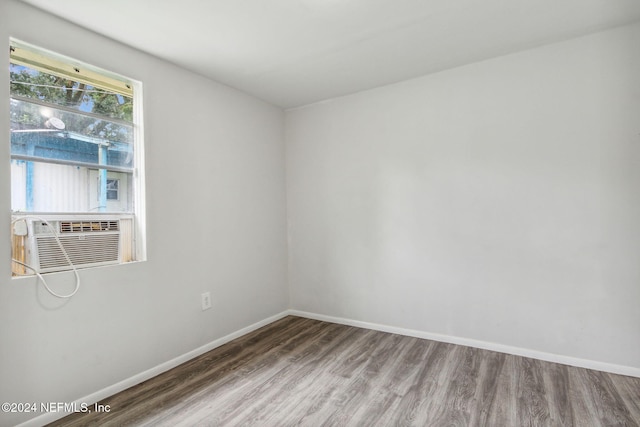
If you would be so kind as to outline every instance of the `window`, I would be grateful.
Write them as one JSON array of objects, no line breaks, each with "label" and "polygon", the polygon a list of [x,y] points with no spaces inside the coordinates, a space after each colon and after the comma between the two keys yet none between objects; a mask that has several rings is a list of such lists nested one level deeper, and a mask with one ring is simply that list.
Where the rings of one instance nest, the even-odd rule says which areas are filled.
[{"label": "window", "polygon": [[[107,179],[106,188],[106,199],[107,201],[112,200],[119,200],[119,197],[118,192],[120,180],[118,179]],[[98,183],[99,185],[100,187],[100,183]]]},{"label": "window", "polygon": [[13,39],[10,43],[10,96],[11,194],[13,255],[13,274],[19,275],[70,269],[69,259],[77,268],[143,260],[143,214],[140,110],[141,104],[141,85],[129,79]]}]

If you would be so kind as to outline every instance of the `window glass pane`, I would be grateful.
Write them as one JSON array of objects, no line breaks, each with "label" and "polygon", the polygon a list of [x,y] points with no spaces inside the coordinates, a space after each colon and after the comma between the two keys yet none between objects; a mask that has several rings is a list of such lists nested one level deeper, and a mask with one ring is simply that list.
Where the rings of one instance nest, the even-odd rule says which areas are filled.
[{"label": "window glass pane", "polygon": [[118,191],[119,187],[119,180],[117,179],[107,179],[106,190],[107,191],[106,198],[108,200],[117,200],[119,199],[119,195]]},{"label": "window glass pane", "polygon": [[[51,213],[92,212],[133,213],[132,173],[107,171],[82,167],[48,163],[19,160],[11,160],[12,212],[46,212]],[[106,172],[105,188],[101,188],[102,176]],[[101,198],[102,191],[106,197]]]},{"label": "window glass pane", "polygon": [[107,117],[132,122],[133,108],[133,102],[132,98],[98,88],[66,78],[38,71],[29,67],[11,63],[10,68],[10,83],[11,95],[33,99],[82,111],[95,113]]},{"label": "window glass pane", "polygon": [[90,163],[129,168],[133,168],[133,126],[114,122],[24,101],[11,99],[10,110],[11,132],[11,155],[35,156],[44,159]]}]

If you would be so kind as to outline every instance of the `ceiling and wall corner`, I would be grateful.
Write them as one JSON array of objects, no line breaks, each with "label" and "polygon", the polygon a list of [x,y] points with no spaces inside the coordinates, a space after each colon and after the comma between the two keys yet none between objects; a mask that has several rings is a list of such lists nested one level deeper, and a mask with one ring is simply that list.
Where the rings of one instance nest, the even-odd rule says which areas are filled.
[{"label": "ceiling and wall corner", "polygon": [[[354,227],[345,229],[340,238],[348,238],[362,229],[375,211],[366,201],[383,196],[368,186],[376,177],[374,168],[385,168],[384,156],[405,161],[405,154],[413,161],[430,148],[454,158],[447,150],[464,147],[473,140],[470,150],[485,150],[483,155],[496,161],[495,168],[510,170],[513,162],[523,162],[522,172],[535,176],[535,170],[528,170],[530,159],[522,158],[515,152],[513,158],[498,158],[501,149],[508,150],[518,147],[539,157],[549,156],[559,164],[571,157],[572,150],[584,156],[597,156],[594,146],[614,159],[617,150],[629,151],[628,142],[620,138],[619,129],[633,128],[629,115],[638,106],[631,101],[635,80],[628,78],[628,73],[637,59],[626,42],[619,48],[609,41],[615,38],[597,36],[601,30],[626,27],[640,19],[640,2],[633,0],[568,0],[564,2],[491,0],[483,3],[467,0],[453,3],[441,0],[416,1],[360,0],[280,0],[266,3],[260,0],[229,0],[165,2],[115,0],[88,4],[80,0],[59,0],[53,3],[42,0],[20,0],[86,28],[144,51],[286,109],[287,176],[288,228],[304,236],[324,227],[344,226],[332,223],[334,216],[328,214],[336,202],[332,197],[344,197],[345,185],[353,198],[339,203],[337,208],[343,215],[353,215]],[[317,257],[305,258],[305,253],[316,250],[311,240],[301,244],[290,234],[289,263],[290,297],[294,307],[356,317],[364,313],[349,311],[354,307],[342,306],[349,298],[338,298],[338,306],[326,292],[328,288],[334,295],[353,292],[359,300],[365,288],[357,278],[358,274],[373,274],[366,267],[359,273],[351,271],[352,277],[341,277],[340,262],[324,260],[318,273],[304,263]],[[364,317],[382,316],[380,322],[398,323],[409,322],[409,327],[426,330],[440,322],[443,333],[466,334],[465,327],[452,327],[451,314],[438,317],[435,323],[423,324],[428,317],[420,317],[418,306],[403,318],[397,310],[387,311],[378,307]],[[564,98],[544,97],[545,86],[528,94],[526,102],[516,97],[510,107],[495,104],[494,94],[499,98],[516,95],[542,82],[550,87],[555,85]],[[577,131],[576,117],[590,117],[584,121],[592,127],[589,149],[580,150],[581,139],[559,138]],[[499,223],[492,228],[465,218],[469,227],[484,230],[472,232],[472,243],[477,244],[502,230]],[[610,221],[597,222],[598,218],[610,213],[596,203],[586,204],[585,223],[592,214],[592,228],[614,227]],[[540,52],[550,52],[573,40],[577,46],[584,45],[592,54],[567,49],[567,57],[557,57],[550,64]],[[353,162],[342,166],[342,153],[325,160],[321,155],[306,157],[307,151],[330,149],[335,144],[346,150]],[[546,224],[536,223],[540,218],[530,218],[531,230],[541,226],[549,236],[566,234],[553,214]],[[398,187],[431,185],[419,174],[411,177],[411,163],[405,171],[398,165],[398,176],[391,178],[409,180]],[[610,184],[602,173],[617,169],[609,164],[604,172],[584,172],[585,165],[573,165],[600,189]],[[538,57],[540,62],[532,61],[529,69],[521,67],[517,73],[493,66],[497,64],[517,64],[520,57]],[[315,147],[305,146],[300,160],[292,161],[302,140],[296,131],[307,127],[315,131],[302,136],[310,141],[318,140]],[[586,342],[583,349],[567,346],[566,352],[596,358],[602,356]],[[478,92],[476,96],[467,97],[452,77],[464,73],[472,74],[465,83],[470,94]],[[514,335],[493,336],[480,326],[481,331],[470,329],[469,336],[486,335],[488,340],[509,341]],[[552,199],[559,190],[542,184],[552,176],[542,176],[541,182],[522,180],[535,186],[541,194],[546,187]],[[431,130],[420,126],[438,116],[443,127],[435,140]],[[530,204],[528,199],[518,201],[517,185],[512,196],[501,205],[507,212],[515,209],[513,203]],[[472,200],[473,196],[453,182],[449,197]],[[325,203],[320,203],[302,228],[296,226],[306,213],[305,209],[322,199],[327,196]],[[482,268],[499,268],[495,275],[508,274],[500,267],[509,254],[503,254]],[[616,66],[607,68],[608,56],[628,52],[625,69],[618,55]],[[315,274],[314,280],[328,273],[330,277],[319,289],[308,281],[308,274]],[[395,100],[394,113],[407,116],[388,119],[386,98]],[[620,359],[620,363],[634,365],[638,352],[634,349]],[[476,126],[481,133],[451,137],[454,127],[466,132]],[[385,124],[379,135],[367,135],[370,123]],[[398,297],[398,292],[370,302],[369,308]],[[492,193],[495,189],[489,186],[477,190],[482,196],[503,197]],[[622,76],[627,92],[609,84]],[[595,136],[617,132],[607,145]],[[550,139],[540,143],[529,138],[545,132]],[[627,330],[633,331],[635,316],[626,314]],[[549,351],[565,352],[557,341],[549,345]],[[557,109],[558,100],[580,110]],[[420,192],[414,197],[405,197],[408,204],[420,203]],[[541,337],[532,347],[545,347],[548,337]],[[506,174],[495,186],[503,186],[514,176]],[[459,212],[450,207],[443,210],[450,219]],[[465,180],[465,170],[457,164],[460,174],[451,178]],[[593,292],[607,285],[601,281],[592,283]],[[589,257],[597,259],[598,247],[591,246]],[[417,290],[412,304],[427,297]],[[356,236],[343,244],[348,246],[366,236]],[[355,201],[363,204],[350,212],[349,203]],[[624,281],[622,295],[630,295],[628,283]],[[589,189],[576,185],[575,190],[588,195]],[[327,242],[324,250],[339,242],[339,238]],[[406,196],[400,188],[382,188],[402,192],[391,196]],[[549,264],[545,270],[548,274],[559,266]],[[618,249],[630,242],[616,239]],[[635,278],[636,269],[627,268],[625,272]],[[374,100],[378,107],[368,106],[363,100]],[[537,108],[530,116],[523,116],[521,112]],[[346,168],[344,180],[339,178],[341,166]],[[331,233],[327,232],[313,240],[317,243]],[[406,92],[407,87],[416,89],[416,97]],[[591,115],[601,111],[602,123]],[[599,40],[608,40],[604,45],[610,52],[604,52]],[[521,295],[516,292],[509,302],[519,300]],[[322,169],[316,175],[307,173],[317,167]],[[444,80],[440,86],[423,83]],[[358,108],[345,110],[342,106],[354,104]],[[557,76],[564,76],[566,84],[559,84]],[[566,115],[565,124],[558,124],[557,119]],[[602,357],[613,361],[617,356],[608,354]],[[623,102],[629,103],[630,108],[619,110]],[[317,109],[311,104],[320,102],[325,107]],[[530,325],[533,333],[520,336],[535,336],[535,325]],[[417,267],[416,278],[426,273]],[[622,209],[618,201],[609,209]],[[487,117],[486,122],[476,122],[477,117]],[[620,164],[619,170],[626,170],[629,164]],[[592,322],[596,317],[586,316],[585,322]],[[555,281],[568,271],[552,276]],[[439,100],[435,105],[428,102],[432,97]],[[527,218],[531,215],[523,210],[519,214]],[[461,244],[461,254],[470,249]],[[472,115],[464,112],[475,105]],[[497,141],[504,141],[505,147],[496,146]],[[360,182],[363,188],[349,189]],[[492,129],[501,119],[505,124]],[[566,209],[575,209],[577,205],[571,203]],[[443,171],[442,180],[452,171]],[[463,121],[459,122],[459,114],[466,115]],[[367,146],[359,146],[357,142],[368,142]],[[538,70],[549,74],[539,77]],[[516,128],[524,130],[522,134],[515,133]],[[166,84],[180,84],[176,79]],[[610,195],[598,193],[605,200]],[[580,71],[583,64],[591,66]],[[612,81],[601,80],[608,75]],[[451,244],[456,239],[444,239]],[[612,117],[611,111],[621,112]],[[538,126],[530,126],[536,119]],[[464,122],[464,126],[450,126]],[[416,224],[418,234],[422,226]],[[427,110],[432,116],[423,116]],[[587,333],[582,339],[589,341]]]},{"label": "ceiling and wall corner", "polygon": [[[639,231],[638,153],[638,25],[621,26],[640,17],[638,0],[468,1],[299,0],[153,1],[12,0],[0,2],[0,35],[17,37],[145,82],[149,262],[87,271],[84,291],[60,308],[34,282],[6,283],[0,287],[0,401],[72,401],[99,391],[291,307],[324,314],[547,351],[640,369],[638,330]],[[194,232],[182,226],[166,229],[167,220],[184,217],[184,212],[207,212],[206,225]],[[0,210],[9,211],[9,174],[0,167]],[[201,313],[199,297],[210,286],[214,309]],[[0,425],[16,425],[34,414],[6,414]],[[9,260],[9,245],[0,245],[0,259]],[[2,277],[10,278],[9,261],[0,265]],[[0,150],[0,162],[9,163],[9,150]],[[8,85],[0,86],[0,96],[9,97]],[[0,123],[0,132],[8,133],[8,121]],[[510,56],[508,52],[546,45]],[[0,116],[8,113],[8,103],[0,106]],[[196,254],[185,258],[184,247]],[[8,217],[0,225],[9,230]]]},{"label": "ceiling and wall corner", "polygon": [[287,190],[291,303],[296,310],[342,319],[428,332],[465,344],[498,343],[583,360],[582,366],[598,369],[588,360],[618,365],[615,372],[640,377],[640,190],[640,22],[347,96],[287,111]]},{"label": "ceiling and wall corner", "polygon": [[[108,390],[111,395],[133,378],[140,382],[151,370],[168,362],[288,309],[283,110],[246,94],[77,26],[17,0],[1,0],[0,5],[0,38],[7,44],[10,36],[143,82],[144,96],[147,261],[81,271],[82,287],[71,300],[60,300],[49,295],[33,277],[11,278],[9,237],[11,204],[9,167],[0,167],[0,267],[0,402],[68,402]],[[0,165],[10,165],[9,120],[0,118]],[[9,54],[0,55],[0,99],[9,100]],[[44,413],[0,413],[0,427],[13,426]],[[62,294],[73,289],[73,283],[66,274],[52,274],[47,277],[50,286]],[[212,309],[201,311],[201,293],[210,292]],[[0,117],[9,118],[9,102],[0,102]],[[40,426],[53,419],[49,418],[31,423]]]},{"label": "ceiling and wall corner", "polygon": [[283,108],[291,108],[388,84],[549,43],[583,35],[640,19],[640,3],[636,0],[534,0],[524,1],[502,0],[393,0],[208,0],[157,1],[153,0],[87,2],[83,0],[21,0],[81,26],[238,89]]}]

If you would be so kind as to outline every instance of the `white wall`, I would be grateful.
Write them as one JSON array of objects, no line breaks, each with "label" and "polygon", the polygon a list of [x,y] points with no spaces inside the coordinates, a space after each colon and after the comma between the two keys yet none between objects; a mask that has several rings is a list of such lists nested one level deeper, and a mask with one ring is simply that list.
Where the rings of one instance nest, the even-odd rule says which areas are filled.
[{"label": "white wall", "polygon": [[[640,25],[625,27],[286,112],[288,212],[285,208],[283,112],[248,96],[54,18],[13,0],[0,2],[0,36],[7,45],[10,35],[144,82],[147,179],[148,262],[82,271],[83,286],[69,302],[54,299],[33,279],[10,279],[9,255],[10,167],[0,168],[0,231],[5,243],[0,249],[0,330],[0,402],[67,402],[82,398],[288,308],[285,218],[289,221],[289,264],[291,307],[298,310],[502,344],[597,361],[640,368],[640,285],[640,120]],[[0,164],[9,165],[9,120],[0,120]],[[207,289],[213,293],[213,309],[202,313],[198,296]],[[63,292],[74,284],[68,275],[52,275],[52,284]],[[13,425],[34,415],[0,414],[0,425]],[[8,56],[0,66],[0,81],[8,79]],[[8,115],[8,103],[0,103],[0,117]],[[8,85],[0,85],[0,97],[8,98]]]},{"label": "white wall", "polygon": [[[82,271],[81,291],[69,301],[60,301],[48,295],[34,279],[11,279],[9,258],[10,184],[8,120],[0,120],[0,165],[0,207],[0,235],[4,243],[0,245],[0,402],[72,402],[285,310],[288,306],[286,251],[283,111],[263,102],[54,18],[16,1],[0,1],[0,38],[6,49],[12,36],[144,82],[144,92],[147,180],[148,262]],[[61,293],[73,286],[73,276],[56,275],[50,281]],[[0,414],[0,425],[12,425],[38,414]],[[211,290],[214,309],[201,312],[200,293]],[[8,82],[8,54],[0,62],[0,82]],[[9,84],[0,84],[0,99],[9,99]],[[8,102],[0,102],[0,117],[8,117]]]},{"label": "white wall", "polygon": [[475,64],[286,112],[289,275],[292,308],[302,311],[485,342],[640,369],[640,42],[640,23]]}]

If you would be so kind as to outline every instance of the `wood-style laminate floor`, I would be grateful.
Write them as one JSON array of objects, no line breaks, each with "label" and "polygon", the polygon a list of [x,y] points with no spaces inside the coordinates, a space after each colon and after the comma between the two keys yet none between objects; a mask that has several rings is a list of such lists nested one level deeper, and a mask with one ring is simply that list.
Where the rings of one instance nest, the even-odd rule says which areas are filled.
[{"label": "wood-style laminate floor", "polygon": [[640,426],[640,378],[627,377],[483,350],[290,316],[244,336],[151,379],[100,402],[111,407],[110,413],[74,414],[56,422],[52,426],[403,426]]}]

